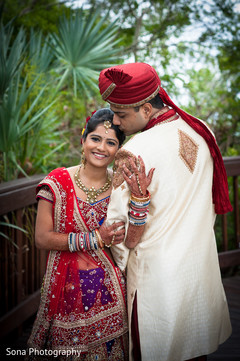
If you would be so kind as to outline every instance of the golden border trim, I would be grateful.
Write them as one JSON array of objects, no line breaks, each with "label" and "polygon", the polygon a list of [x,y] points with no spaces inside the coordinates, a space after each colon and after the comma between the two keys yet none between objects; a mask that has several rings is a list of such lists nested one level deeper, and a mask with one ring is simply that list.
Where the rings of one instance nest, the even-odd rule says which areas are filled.
[{"label": "golden border trim", "polygon": [[155,126],[154,124],[154,127],[160,125],[165,124],[178,119],[180,117],[177,115],[175,115],[161,122],[156,124]]},{"label": "golden border trim", "polygon": [[102,95],[102,99],[105,100],[106,100],[109,95],[111,94],[114,89],[115,89],[116,85],[115,83],[111,83],[109,87],[106,89]]},{"label": "golden border trim", "polygon": [[[131,104],[120,104],[112,102],[103,98],[105,100],[110,104],[113,105],[118,108],[130,108],[140,106],[147,102],[156,96],[160,89],[160,86],[157,87],[157,88],[151,95],[144,99],[138,102]],[[103,94],[105,94],[106,90]],[[113,82],[112,84],[114,84]]]}]

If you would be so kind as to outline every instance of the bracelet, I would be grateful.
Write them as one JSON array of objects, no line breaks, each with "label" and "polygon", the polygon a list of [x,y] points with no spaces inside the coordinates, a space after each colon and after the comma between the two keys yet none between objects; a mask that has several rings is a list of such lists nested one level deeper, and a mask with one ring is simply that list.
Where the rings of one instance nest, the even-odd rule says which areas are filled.
[{"label": "bracelet", "polygon": [[147,192],[146,196],[140,197],[137,196],[132,193],[129,202],[129,223],[135,226],[140,226],[145,225],[145,224],[147,220],[147,215],[149,211],[148,207],[150,203],[150,194],[147,190]]},{"label": "bracelet", "polygon": [[81,251],[80,246],[79,237],[79,233],[77,233],[76,236],[76,241],[77,251]]},{"label": "bracelet", "polygon": [[145,218],[148,212],[141,213],[133,211],[130,207],[130,211],[129,214],[134,218],[140,219],[141,218]]},{"label": "bracelet", "polygon": [[105,248],[104,247],[104,244],[99,231],[98,229],[95,229],[95,231],[98,241],[98,243],[101,249]]},{"label": "bracelet", "polygon": [[96,251],[98,248],[98,239],[96,235],[95,231],[92,231],[92,237],[94,248]]},{"label": "bracelet", "polygon": [[129,205],[134,209],[134,208],[138,210],[139,209],[147,209],[150,203],[150,201],[146,202],[136,202],[130,199]]},{"label": "bracelet", "polygon": [[112,246],[115,239],[115,236],[117,235],[114,234],[110,243],[111,244],[107,244],[103,241],[105,246],[108,248],[110,248]]},{"label": "bracelet", "polygon": [[72,245],[72,233],[69,233],[68,236],[68,247],[70,252],[73,252],[74,251]]},{"label": "bracelet", "polygon": [[74,251],[78,250],[77,249],[76,242],[76,233],[72,233],[72,242]]},{"label": "bracelet", "polygon": [[86,236],[86,248],[87,250],[91,249],[90,239],[90,235],[87,231]]},{"label": "bracelet", "polygon": [[138,174],[136,172],[136,178],[139,190],[142,195],[143,195],[143,194],[140,183]]},{"label": "bracelet", "polygon": [[132,216],[129,212],[129,221],[130,223],[135,225],[140,224],[141,224],[141,225],[146,223],[147,219],[147,215],[145,215],[142,217],[136,217]]},{"label": "bracelet", "polygon": [[84,246],[84,233],[82,232],[81,231],[79,239],[80,245],[80,249],[84,252],[85,251]]},{"label": "bracelet", "polygon": [[78,233],[70,232],[68,235],[68,241],[67,239],[69,251],[71,252],[71,253],[79,251],[85,252],[88,250],[97,250],[99,245],[102,249],[104,246],[99,232],[97,233],[95,229],[94,231],[90,232],[82,232]]},{"label": "bracelet", "polygon": [[131,193],[131,195],[130,199],[135,200],[137,202],[149,201],[151,196],[151,195],[147,189],[147,194],[144,196],[138,196],[133,193]]},{"label": "bracelet", "polygon": [[129,217],[129,223],[135,226],[141,226],[145,225],[146,221],[145,219],[143,220],[140,221],[142,222],[134,220]]},{"label": "bracelet", "polygon": [[90,249],[94,249],[94,241],[92,237],[92,233],[90,233],[92,232],[88,233],[89,241],[89,245]]}]

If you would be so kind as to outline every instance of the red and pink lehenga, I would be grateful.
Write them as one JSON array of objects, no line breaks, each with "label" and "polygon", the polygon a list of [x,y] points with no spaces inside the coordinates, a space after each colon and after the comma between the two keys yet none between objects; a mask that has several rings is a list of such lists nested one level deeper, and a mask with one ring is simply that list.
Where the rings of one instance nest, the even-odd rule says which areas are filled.
[{"label": "red and pink lehenga", "polygon": [[[29,347],[38,349],[65,350],[77,350],[82,352],[79,360],[128,360],[128,335],[125,280],[119,269],[113,263],[111,259],[104,250],[99,249],[95,251],[79,252],[71,253],[67,251],[49,251],[48,260],[39,309],[28,344]],[[72,181],[66,168],[58,168],[50,173],[38,186],[38,196],[49,200],[49,188],[52,195],[54,231],[62,233],[77,232],[87,232],[99,228],[106,214],[109,201],[109,197],[92,204],[77,199]]]}]

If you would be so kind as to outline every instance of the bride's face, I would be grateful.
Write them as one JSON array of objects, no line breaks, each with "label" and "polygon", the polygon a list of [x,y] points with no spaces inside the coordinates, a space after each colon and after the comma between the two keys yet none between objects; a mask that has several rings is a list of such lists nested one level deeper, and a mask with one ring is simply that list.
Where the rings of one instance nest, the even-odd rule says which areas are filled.
[{"label": "bride's face", "polygon": [[119,142],[116,135],[114,129],[106,129],[103,124],[99,124],[95,130],[87,135],[86,139],[83,144],[83,149],[85,154],[86,162],[94,166],[99,167],[107,167],[114,159],[116,153],[119,148]]}]

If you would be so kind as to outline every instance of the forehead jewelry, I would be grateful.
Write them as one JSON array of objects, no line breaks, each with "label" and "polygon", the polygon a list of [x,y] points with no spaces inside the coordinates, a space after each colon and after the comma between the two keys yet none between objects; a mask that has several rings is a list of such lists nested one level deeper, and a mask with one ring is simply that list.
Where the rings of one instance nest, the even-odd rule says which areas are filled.
[{"label": "forehead jewelry", "polygon": [[111,128],[111,122],[109,120],[105,120],[104,122],[104,126],[106,130],[105,133],[107,134],[108,133],[108,129]]}]

